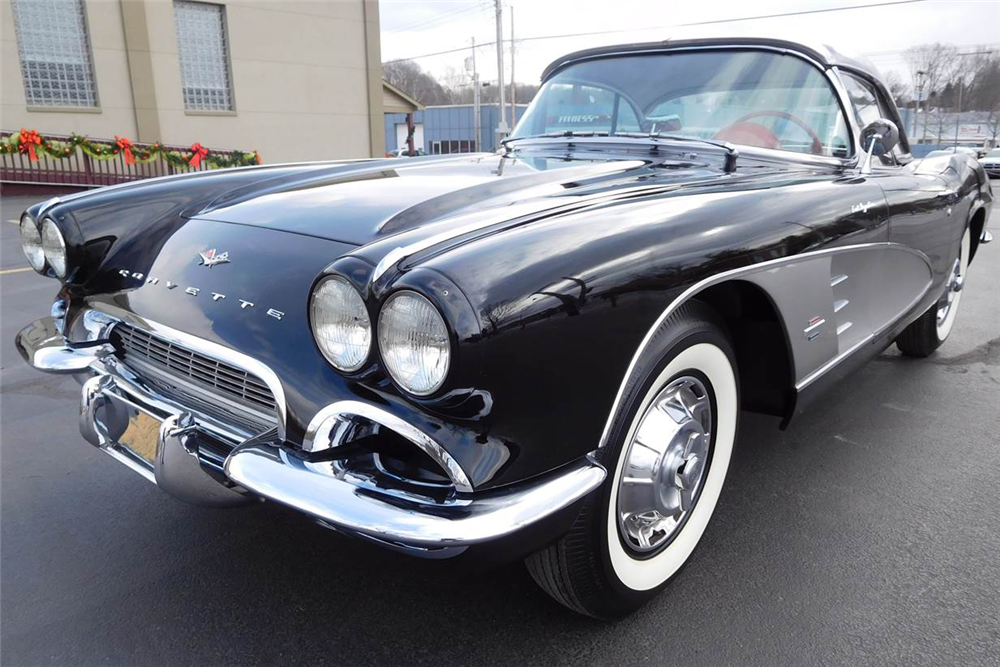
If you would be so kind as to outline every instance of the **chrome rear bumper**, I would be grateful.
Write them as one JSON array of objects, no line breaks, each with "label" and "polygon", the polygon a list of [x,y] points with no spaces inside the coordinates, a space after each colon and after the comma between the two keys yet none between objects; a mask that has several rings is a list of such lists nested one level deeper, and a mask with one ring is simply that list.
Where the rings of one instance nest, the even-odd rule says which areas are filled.
[{"label": "chrome rear bumper", "polygon": [[[601,485],[607,471],[588,456],[532,482],[493,491],[462,493],[440,502],[388,494],[358,484],[335,463],[283,442],[278,428],[249,438],[158,393],[115,357],[112,347],[101,339],[76,346],[63,338],[60,321],[49,316],[31,324],[18,334],[16,346],[28,363],[41,371],[60,373],[87,373],[92,376],[83,384],[80,408],[80,429],[86,440],[174,496],[191,503],[217,507],[243,504],[257,496],[294,508],[330,526],[418,555],[437,558],[458,553],[465,547],[506,537],[573,505]],[[154,451],[141,456],[121,440],[140,412],[159,423]],[[349,419],[356,403],[344,401],[326,408],[340,420]],[[368,420],[378,420],[377,408],[358,416]],[[219,442],[225,445],[220,456]]]}]

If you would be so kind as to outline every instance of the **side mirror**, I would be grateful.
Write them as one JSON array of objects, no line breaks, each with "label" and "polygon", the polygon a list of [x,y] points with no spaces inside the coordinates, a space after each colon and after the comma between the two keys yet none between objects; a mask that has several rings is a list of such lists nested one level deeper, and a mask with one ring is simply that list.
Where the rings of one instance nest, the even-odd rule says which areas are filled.
[{"label": "side mirror", "polygon": [[862,164],[861,173],[866,174],[871,173],[871,161],[873,156],[881,156],[889,153],[897,145],[899,138],[898,126],[888,119],[880,118],[870,123],[862,130],[861,135]]}]

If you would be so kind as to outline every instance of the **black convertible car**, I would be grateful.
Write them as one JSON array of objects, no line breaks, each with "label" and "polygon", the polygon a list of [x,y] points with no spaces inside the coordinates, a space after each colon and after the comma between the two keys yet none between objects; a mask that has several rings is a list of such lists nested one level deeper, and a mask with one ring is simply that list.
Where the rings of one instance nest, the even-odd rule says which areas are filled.
[{"label": "black convertible car", "polygon": [[558,601],[582,613],[611,618],[632,611],[662,588],[689,558],[711,518],[727,474],[741,408],[789,420],[823,389],[894,342],[907,356],[928,356],[947,338],[957,318],[967,267],[984,241],[991,199],[987,176],[975,160],[961,154],[913,160],[895,105],[870,67],[832,51],[775,40],[728,39],[638,44],[573,53],[554,62],[520,123],[498,153],[276,165],[166,177],[47,201],[27,209],[21,220],[22,247],[33,268],[59,282],[51,315],[29,325],[16,338],[23,357],[41,371],[75,374],[81,380],[80,430],[87,441],[181,500],[223,507],[267,499],[301,511],[330,528],[424,558],[523,558],[536,581]]}]

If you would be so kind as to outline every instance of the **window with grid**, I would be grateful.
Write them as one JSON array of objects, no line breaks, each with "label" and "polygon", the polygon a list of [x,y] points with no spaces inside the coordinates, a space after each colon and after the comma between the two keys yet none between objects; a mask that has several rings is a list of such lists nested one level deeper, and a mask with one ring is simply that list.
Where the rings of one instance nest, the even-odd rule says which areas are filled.
[{"label": "window with grid", "polygon": [[185,109],[197,111],[233,111],[233,100],[229,64],[224,6],[184,0],[174,0],[174,9]]},{"label": "window with grid", "polygon": [[89,41],[87,31],[83,0],[12,0],[12,7],[27,104],[39,106],[96,107],[98,102]]}]

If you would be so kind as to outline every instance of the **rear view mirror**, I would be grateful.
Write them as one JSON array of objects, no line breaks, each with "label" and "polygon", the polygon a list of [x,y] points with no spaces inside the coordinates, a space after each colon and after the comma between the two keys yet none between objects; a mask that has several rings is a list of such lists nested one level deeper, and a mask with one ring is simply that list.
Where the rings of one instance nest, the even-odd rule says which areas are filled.
[{"label": "rear view mirror", "polygon": [[868,124],[861,133],[862,166],[861,171],[864,175],[871,172],[871,160],[873,156],[881,156],[889,153],[897,145],[899,138],[898,126],[888,119],[880,118]]}]

